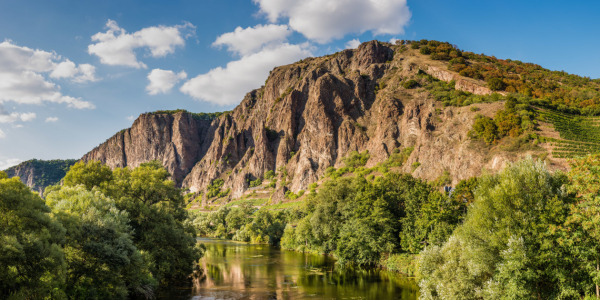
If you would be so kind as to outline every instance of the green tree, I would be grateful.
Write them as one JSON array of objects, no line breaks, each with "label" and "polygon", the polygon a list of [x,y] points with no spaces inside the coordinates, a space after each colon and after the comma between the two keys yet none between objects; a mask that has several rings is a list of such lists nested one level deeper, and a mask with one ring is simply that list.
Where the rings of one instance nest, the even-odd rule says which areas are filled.
[{"label": "green tree", "polygon": [[[130,220],[129,224],[133,231],[133,241],[137,248],[146,253],[151,273],[161,284],[184,279],[193,271],[195,263],[202,253],[200,248],[196,244],[194,227],[188,222],[184,222],[187,218],[187,214],[182,193],[169,178],[169,174],[157,161],[142,164],[135,169],[125,168],[117,168],[112,173],[104,167],[95,162],[84,164],[77,164],[71,168],[64,181],[65,186],[84,184],[87,189],[95,187],[105,195],[115,200],[117,209],[127,212]],[[92,176],[88,175],[88,171],[93,174],[102,174]]]},{"label": "green tree", "polygon": [[479,138],[489,145],[494,143],[498,139],[499,139],[497,126],[493,119],[488,117],[479,115],[475,120],[472,131],[468,132],[472,137]]},{"label": "green tree", "polygon": [[470,209],[464,222],[443,246],[430,247],[421,253],[419,264],[421,295],[423,299],[525,299],[529,298],[554,299],[565,296],[565,276],[572,265],[568,265],[568,254],[561,250],[557,241],[556,228],[565,222],[573,198],[563,190],[563,185],[568,182],[566,176],[560,173],[551,174],[542,163],[528,159],[508,166],[497,175],[483,175],[475,192],[475,201]]},{"label": "green tree", "polygon": [[110,168],[98,161],[93,161],[85,163],[80,161],[71,166],[69,170],[63,179],[64,185],[69,186],[74,186],[80,184],[84,185],[88,191],[95,187],[106,189],[106,185],[112,182],[112,172]]},{"label": "green tree", "polygon": [[131,230],[128,224],[129,220],[126,212],[117,209],[113,200],[105,196],[99,191],[92,192],[85,189],[83,185],[75,187],[64,187],[47,195],[47,203],[52,208],[54,216],[67,230],[66,240],[63,247],[68,267],[66,279],[66,292],[69,298],[86,299],[126,299],[128,295],[152,296],[155,283],[146,267],[141,254],[134,244],[131,238]]},{"label": "green tree", "polygon": [[64,281],[65,265],[63,252],[60,246],[64,238],[65,231],[61,224],[52,219],[49,214],[50,210],[39,196],[30,191],[30,189],[17,178],[8,179],[4,172],[0,172],[0,298],[5,299],[15,298],[22,299],[63,298],[62,287]]},{"label": "green tree", "polygon": [[597,154],[574,160],[571,164],[571,169],[568,174],[571,181],[569,186],[569,190],[577,194],[579,198],[575,205],[565,225],[566,244],[572,250],[574,255],[580,260],[582,269],[588,274],[589,278],[595,286],[595,292],[596,298],[600,298],[600,184],[600,155]]},{"label": "green tree", "polygon": [[487,80],[488,87],[493,91],[501,91],[505,89],[506,89],[507,86],[505,82],[500,78],[491,78]]}]

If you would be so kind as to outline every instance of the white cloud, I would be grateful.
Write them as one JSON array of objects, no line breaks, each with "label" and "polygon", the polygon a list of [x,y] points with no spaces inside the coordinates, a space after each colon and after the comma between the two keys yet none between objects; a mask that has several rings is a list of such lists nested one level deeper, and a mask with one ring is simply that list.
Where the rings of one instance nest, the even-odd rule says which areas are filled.
[{"label": "white cloud", "polygon": [[346,43],[345,45],[346,49],[356,49],[360,44],[361,43],[359,39],[356,38],[356,39],[351,40]]},{"label": "white cloud", "polygon": [[370,30],[375,34],[404,34],[404,28],[411,16],[406,0],[305,0],[301,1],[293,0],[252,0],[260,6],[260,11],[265,14],[271,22],[276,22],[281,18],[288,18],[289,25],[292,29],[301,33],[307,38],[321,43],[325,43],[344,36],[349,33],[362,33]]},{"label": "white cloud", "polygon": [[[8,159],[0,160],[0,170],[5,170],[20,163],[22,160],[15,158],[12,158]],[[4,137],[3,133],[0,129],[0,138],[2,138]]]},{"label": "white cloud", "polygon": [[[1,129],[0,130],[0,139],[2,139],[6,137],[6,136],[5,132]],[[0,160],[0,164],[2,164],[2,163]]]},{"label": "white cloud", "polygon": [[57,117],[47,117],[45,120],[45,122],[49,123],[53,123],[58,121],[60,119]]},{"label": "white cloud", "polygon": [[22,104],[38,104],[45,102],[66,103],[69,107],[80,108],[94,108],[93,104],[74,97],[63,95],[60,91],[60,87],[47,78],[63,78],[78,82],[91,81],[95,80],[94,67],[86,64],[76,65],[68,59],[64,59],[55,53],[18,46],[9,41],[5,41],[0,44],[0,104],[6,102],[14,102]]},{"label": "white cloud", "polygon": [[98,56],[103,64],[112,65],[118,65],[139,68],[148,68],[143,62],[138,61],[135,51],[135,49],[144,48],[148,49],[151,57],[163,57],[174,52],[177,47],[185,46],[185,39],[195,33],[195,26],[187,22],[182,25],[170,26],[156,26],[144,28],[134,33],[128,33],[113,20],[108,20],[106,25],[107,31],[97,33],[91,37],[92,41],[96,43],[88,45],[88,53],[94,55]]},{"label": "white cloud", "polygon": [[160,93],[166,93],[172,89],[176,83],[183,79],[188,78],[186,72],[182,71],[178,73],[174,73],[172,70],[153,69],[148,75],[147,77],[150,82],[146,88],[146,91],[151,95],[156,95]]},{"label": "white cloud", "polygon": [[9,114],[7,113],[0,113],[0,123],[13,123],[18,121],[22,121],[25,122],[30,121],[36,118],[36,114],[31,112],[29,113],[18,113],[14,112]]},{"label": "white cloud", "polygon": [[134,121],[135,119],[136,118],[132,115],[128,116],[125,118],[130,121]]},{"label": "white cloud", "polygon": [[180,89],[183,93],[187,94],[197,99],[214,103],[221,105],[227,105],[239,103],[242,99],[244,95],[252,89],[260,87],[268,75],[270,70],[277,66],[291,63],[311,55],[311,52],[308,44],[297,45],[284,43],[279,45],[273,45],[264,48],[258,52],[243,57],[236,61],[229,62],[224,68],[220,67],[210,70],[208,73],[199,75],[187,81]]},{"label": "white cloud", "polygon": [[78,82],[96,81],[95,74],[95,67],[89,64],[81,64],[78,66],[68,59],[58,64],[50,74],[50,77],[58,79],[63,78],[73,78],[73,81]]},{"label": "white cloud", "polygon": [[286,41],[287,38],[292,32],[287,25],[280,25],[271,24],[267,25],[258,25],[254,27],[243,28],[238,27],[232,32],[230,32],[220,35],[213,44],[213,46],[226,46],[228,50],[242,56],[251,54],[261,50],[263,46],[280,44]]}]

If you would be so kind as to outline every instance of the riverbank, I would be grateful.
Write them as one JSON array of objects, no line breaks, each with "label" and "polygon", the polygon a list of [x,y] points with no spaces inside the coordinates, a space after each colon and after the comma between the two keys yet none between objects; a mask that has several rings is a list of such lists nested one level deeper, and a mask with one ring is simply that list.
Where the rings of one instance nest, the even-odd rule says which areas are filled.
[{"label": "riverbank", "polygon": [[414,280],[396,273],[376,268],[341,268],[336,266],[334,257],[286,250],[264,244],[253,244],[221,239],[199,238],[198,240],[205,245],[206,250],[200,264],[204,272],[203,277],[192,287],[185,289],[174,289],[167,295],[163,295],[158,299],[193,299],[210,297],[217,299],[347,299],[387,299],[416,300],[418,296],[418,289]]}]

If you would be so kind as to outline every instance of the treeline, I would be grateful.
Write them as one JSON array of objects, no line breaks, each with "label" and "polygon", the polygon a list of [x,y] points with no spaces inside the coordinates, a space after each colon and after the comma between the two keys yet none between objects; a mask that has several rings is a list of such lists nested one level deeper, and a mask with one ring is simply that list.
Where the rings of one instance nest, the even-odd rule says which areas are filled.
[{"label": "treeline", "polygon": [[437,190],[433,185],[409,175],[387,172],[382,176],[368,180],[361,176],[345,177],[334,177],[319,187],[318,192],[313,189],[302,204],[294,208],[283,210],[256,209],[248,205],[237,207],[221,207],[218,211],[207,213],[197,213],[192,221],[198,233],[205,236],[224,238],[247,242],[279,245],[286,249],[332,255],[336,257],[341,264],[357,264],[363,266],[375,266],[382,263],[383,259],[394,253],[405,253],[418,254],[426,245],[443,243],[461,221],[466,213],[468,205],[473,201],[473,190],[478,182],[475,178],[461,182],[450,196]]},{"label": "treeline", "polygon": [[176,281],[184,280],[194,271],[195,265],[202,253],[195,240],[195,229],[186,223],[187,216],[181,191],[175,187],[166,170],[156,162],[143,164],[135,169],[124,168],[112,170],[98,162],[74,164],[65,177],[62,185],[47,187],[45,194],[45,201],[16,178],[8,179],[5,173],[0,172],[0,260],[0,299],[102,299],[153,298],[157,287]]},{"label": "treeline", "polygon": [[302,206],[282,211],[256,210],[251,207],[223,208],[216,212],[198,215],[193,223],[206,235],[258,243],[280,244],[282,248],[336,256],[339,263],[366,266],[385,266],[404,271],[412,271],[418,278],[422,299],[581,299],[599,294],[600,277],[600,154],[573,161],[570,173],[550,173],[543,162],[527,159],[510,165],[498,174],[486,175],[460,182],[450,194],[440,192],[430,184],[406,174],[388,173],[372,180],[357,176],[332,179],[308,195]]}]

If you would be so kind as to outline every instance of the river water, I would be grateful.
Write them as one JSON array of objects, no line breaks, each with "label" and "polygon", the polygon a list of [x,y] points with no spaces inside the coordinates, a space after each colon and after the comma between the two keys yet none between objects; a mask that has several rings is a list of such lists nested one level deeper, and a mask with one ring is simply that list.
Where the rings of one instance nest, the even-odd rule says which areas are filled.
[{"label": "river water", "polygon": [[206,247],[206,253],[202,260],[203,276],[191,288],[171,289],[167,291],[168,295],[161,295],[160,299],[190,299],[194,300],[209,299],[382,299],[394,299],[411,300],[417,298],[417,288],[413,280],[394,273],[376,269],[362,270],[335,267],[335,261],[330,257],[283,250],[265,245],[254,245],[216,239],[199,239]]}]

